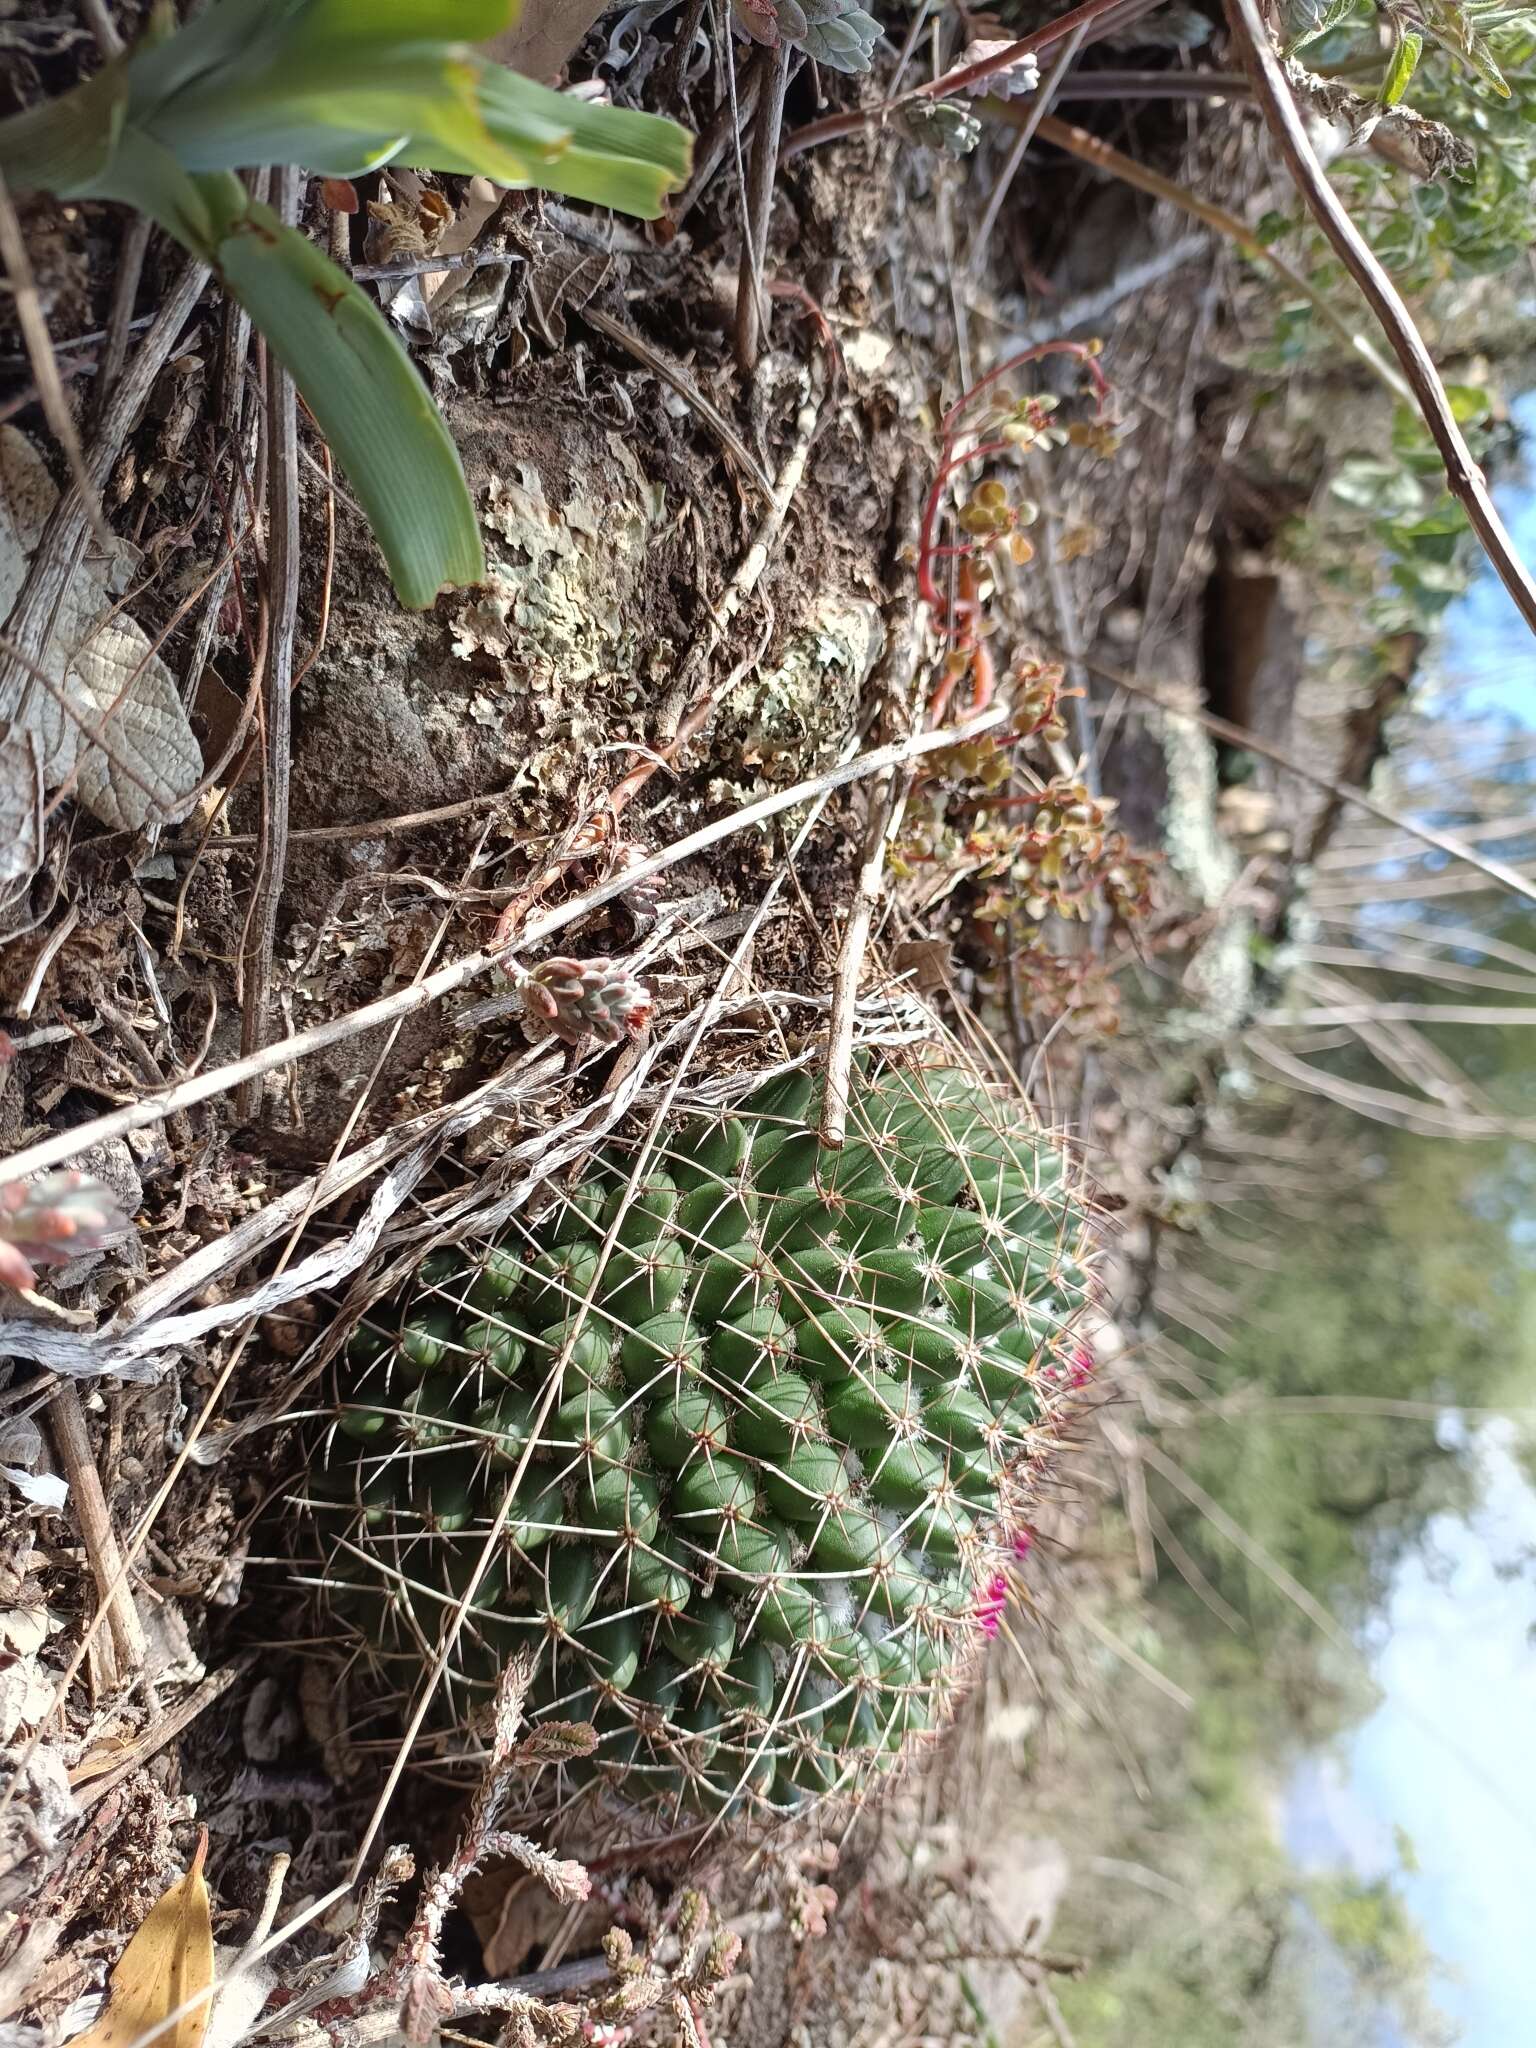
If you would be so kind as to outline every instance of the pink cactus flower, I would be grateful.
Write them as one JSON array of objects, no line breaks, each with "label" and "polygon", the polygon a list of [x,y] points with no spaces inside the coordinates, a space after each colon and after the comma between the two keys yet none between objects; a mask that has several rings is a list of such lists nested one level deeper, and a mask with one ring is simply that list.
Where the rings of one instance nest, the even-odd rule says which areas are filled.
[{"label": "pink cactus flower", "polygon": [[992,1577],[976,1610],[977,1625],[988,1640],[996,1637],[1006,1608],[1009,1588],[1007,1578],[1000,1573]]}]

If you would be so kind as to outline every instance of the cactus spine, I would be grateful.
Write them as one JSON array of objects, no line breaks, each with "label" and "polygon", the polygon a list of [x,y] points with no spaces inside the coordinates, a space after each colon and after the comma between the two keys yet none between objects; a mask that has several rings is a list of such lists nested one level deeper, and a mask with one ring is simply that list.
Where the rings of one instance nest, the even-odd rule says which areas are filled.
[{"label": "cactus spine", "polygon": [[842,1152],[818,1147],[813,1083],[798,1074],[760,1089],[736,1112],[663,1132],[640,1173],[617,1151],[499,1243],[430,1254],[407,1293],[354,1331],[329,1459],[328,1580],[381,1663],[415,1677],[489,1547],[448,1675],[461,1708],[513,1650],[540,1650],[535,1712],[594,1722],[600,1741],[591,1765],[629,1800],[665,1802],[673,1811],[793,1806],[814,1795],[866,1786],[944,1717],[978,1643],[977,1586],[987,1584],[1011,1487],[1038,1436],[1042,1379],[1086,1293],[1086,1208],[1065,1159],[1021,1111],[951,1066],[861,1074]]}]

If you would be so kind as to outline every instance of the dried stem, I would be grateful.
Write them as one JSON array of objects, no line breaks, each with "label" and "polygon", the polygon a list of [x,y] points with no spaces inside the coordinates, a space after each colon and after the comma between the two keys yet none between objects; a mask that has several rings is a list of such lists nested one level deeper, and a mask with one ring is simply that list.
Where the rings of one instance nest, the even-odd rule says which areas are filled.
[{"label": "dried stem", "polygon": [[789,75],[789,45],[781,40],[775,47],[758,49],[753,64],[761,79],[748,176],[734,332],[736,363],[745,377],[755,373],[763,322],[763,281],[784,107]]},{"label": "dried stem", "polygon": [[147,217],[134,215],[124,228],[108,321],[96,367],[90,414],[92,426],[100,420],[124,366],[133,325],[133,310],[153,227]]},{"label": "dried stem", "polygon": [[[1273,248],[1261,243],[1240,218],[1121,153],[1090,132],[1048,114],[1036,122],[1037,134],[1083,161],[1095,165],[1150,196],[1163,200],[1204,223],[1234,243],[1246,256],[1269,267],[1292,290],[1304,298],[1351,352],[1359,356],[1396,397],[1411,403],[1413,394],[1407,382],[1366,336],[1298,271]],[[992,99],[984,102],[984,111],[991,117],[1015,126],[1022,122],[1022,111],[1009,102]]]},{"label": "dried stem", "polygon": [[[242,1010],[242,1053],[253,1054],[267,1042],[269,1031],[269,990],[279,911],[287,864],[291,762],[291,694],[299,580],[299,525],[297,403],[293,379],[270,348],[266,352],[267,521],[268,526],[266,603],[270,614],[262,688],[264,759],[257,878],[247,919]],[[291,165],[275,172],[274,205],[284,222],[293,226],[298,213],[299,173]],[[255,1077],[240,1088],[235,1109],[242,1122],[255,1117],[261,1101],[261,1082]]]},{"label": "dried stem", "polygon": [[95,40],[103,57],[109,60],[123,54],[125,44],[110,15],[104,0],[77,0],[79,14]]},{"label": "dried stem", "polygon": [[1376,315],[1399,360],[1417,406],[1439,450],[1451,492],[1461,502],[1473,531],[1528,626],[1536,633],[1536,582],[1520,559],[1457,422],[1434,363],[1395,286],[1338,197],[1318,159],[1272,43],[1257,0],[1224,0],[1229,26],[1251,76],[1256,101],[1306,203]]},{"label": "dried stem", "polygon": [[[236,1088],[244,1082],[413,1014],[497,966],[505,946],[478,951],[349,1014],[307,1029],[251,1055],[191,1077],[151,1100],[128,1105],[55,1135],[0,1162],[0,1185],[25,1177],[129,1131],[157,1125],[173,1113]],[[722,841],[831,791],[991,731],[1006,721],[1006,708],[999,706],[964,724],[868,752],[796,785],[772,793],[717,820],[545,914],[526,929],[519,943],[530,948],[627,890]]]},{"label": "dried stem", "polygon": [[[1042,53],[1107,15],[1122,10],[1126,0],[1086,0],[1084,4],[1037,31],[1009,43],[982,60],[953,69],[932,80],[869,107],[851,109],[818,119],[792,132],[779,151],[781,163],[804,150],[856,132],[889,116],[893,111],[913,101],[926,98],[943,99],[971,88],[1015,67],[1024,57]],[[1148,12],[1154,0],[1136,11]]]},{"label": "dried stem", "polygon": [[1026,109],[1026,117],[998,174],[980,220],[973,235],[965,266],[970,277],[978,277],[985,263],[993,230],[1016,174],[1044,116],[1061,90],[1066,72],[1074,60],[1088,29],[1088,23],[1080,23],[1062,42]]},{"label": "dried stem", "polygon": [[709,426],[732,459],[771,504],[774,498],[774,483],[724,414],[673,362],[632,329],[590,303],[581,309],[580,317],[622,347],[683,399],[694,413]]},{"label": "dried stem", "polygon": [[146,1641],[122,1567],[122,1558],[101,1481],[91,1449],[77,1387],[65,1381],[54,1391],[49,1404],[53,1433],[98,1594],[107,1602],[107,1615],[119,1678],[138,1673],[145,1665]]}]

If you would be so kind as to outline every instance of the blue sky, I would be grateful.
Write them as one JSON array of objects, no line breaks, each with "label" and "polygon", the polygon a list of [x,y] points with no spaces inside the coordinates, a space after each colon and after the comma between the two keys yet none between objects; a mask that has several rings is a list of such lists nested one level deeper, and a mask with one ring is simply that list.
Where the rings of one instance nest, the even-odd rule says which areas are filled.
[{"label": "blue sky", "polygon": [[[1286,1836],[1293,1853],[1309,1868],[1349,1868],[1366,1879],[1390,1872],[1441,1965],[1434,1987],[1443,2010],[1459,2023],[1461,2048],[1517,2048],[1536,2041],[1536,1496],[1513,1453],[1514,1423],[1484,1423],[1468,1442],[1481,1476],[1480,1505],[1469,1515],[1435,1517],[1420,1548],[1402,1558],[1365,1642],[1380,1691],[1378,1706],[1331,1755],[1306,1758],[1294,1774],[1287,1799]],[[1536,643],[1492,572],[1485,570],[1447,613],[1427,704],[1443,718],[1487,719],[1536,728]],[[1536,565],[1536,483],[1528,470],[1495,489],[1500,510],[1525,561]],[[1512,408],[1531,448],[1536,448],[1535,391]],[[1398,1829],[1411,1846],[1414,1869],[1402,1868]],[[1536,1401],[1533,1386],[1510,1393],[1513,1400]]]},{"label": "blue sky", "polygon": [[[1446,716],[1511,718],[1536,727],[1536,643],[1496,576],[1486,568],[1466,594],[1448,609],[1435,664],[1441,678],[1429,701]],[[1536,488],[1528,455],[1525,474],[1516,474],[1495,487],[1495,500],[1524,562],[1536,568]],[[1515,401],[1511,412],[1530,449],[1536,449],[1536,391]]]}]

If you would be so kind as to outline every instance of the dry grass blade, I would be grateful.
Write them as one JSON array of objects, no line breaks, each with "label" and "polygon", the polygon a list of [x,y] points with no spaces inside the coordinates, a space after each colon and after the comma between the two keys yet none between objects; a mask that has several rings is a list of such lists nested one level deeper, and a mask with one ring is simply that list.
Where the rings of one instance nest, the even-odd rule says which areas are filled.
[{"label": "dry grass blade", "polygon": [[22,231],[4,176],[0,173],[0,252],[12,289],[16,312],[47,423],[61,446],[92,533],[103,548],[110,550],[114,542],[87,466],[44,317]]},{"label": "dry grass blade", "polygon": [[[410,1015],[491,970],[503,956],[505,949],[476,952],[346,1016],[299,1033],[256,1054],[190,1078],[158,1096],[89,1121],[0,1161],[0,1186],[72,1157],[90,1146],[159,1123],[177,1111],[229,1091],[251,1079]],[[877,749],[728,814],[536,920],[521,934],[520,946],[532,946],[644,880],[733,835],[839,788],[990,731],[1006,721],[1007,708],[998,706],[963,724]]]}]

